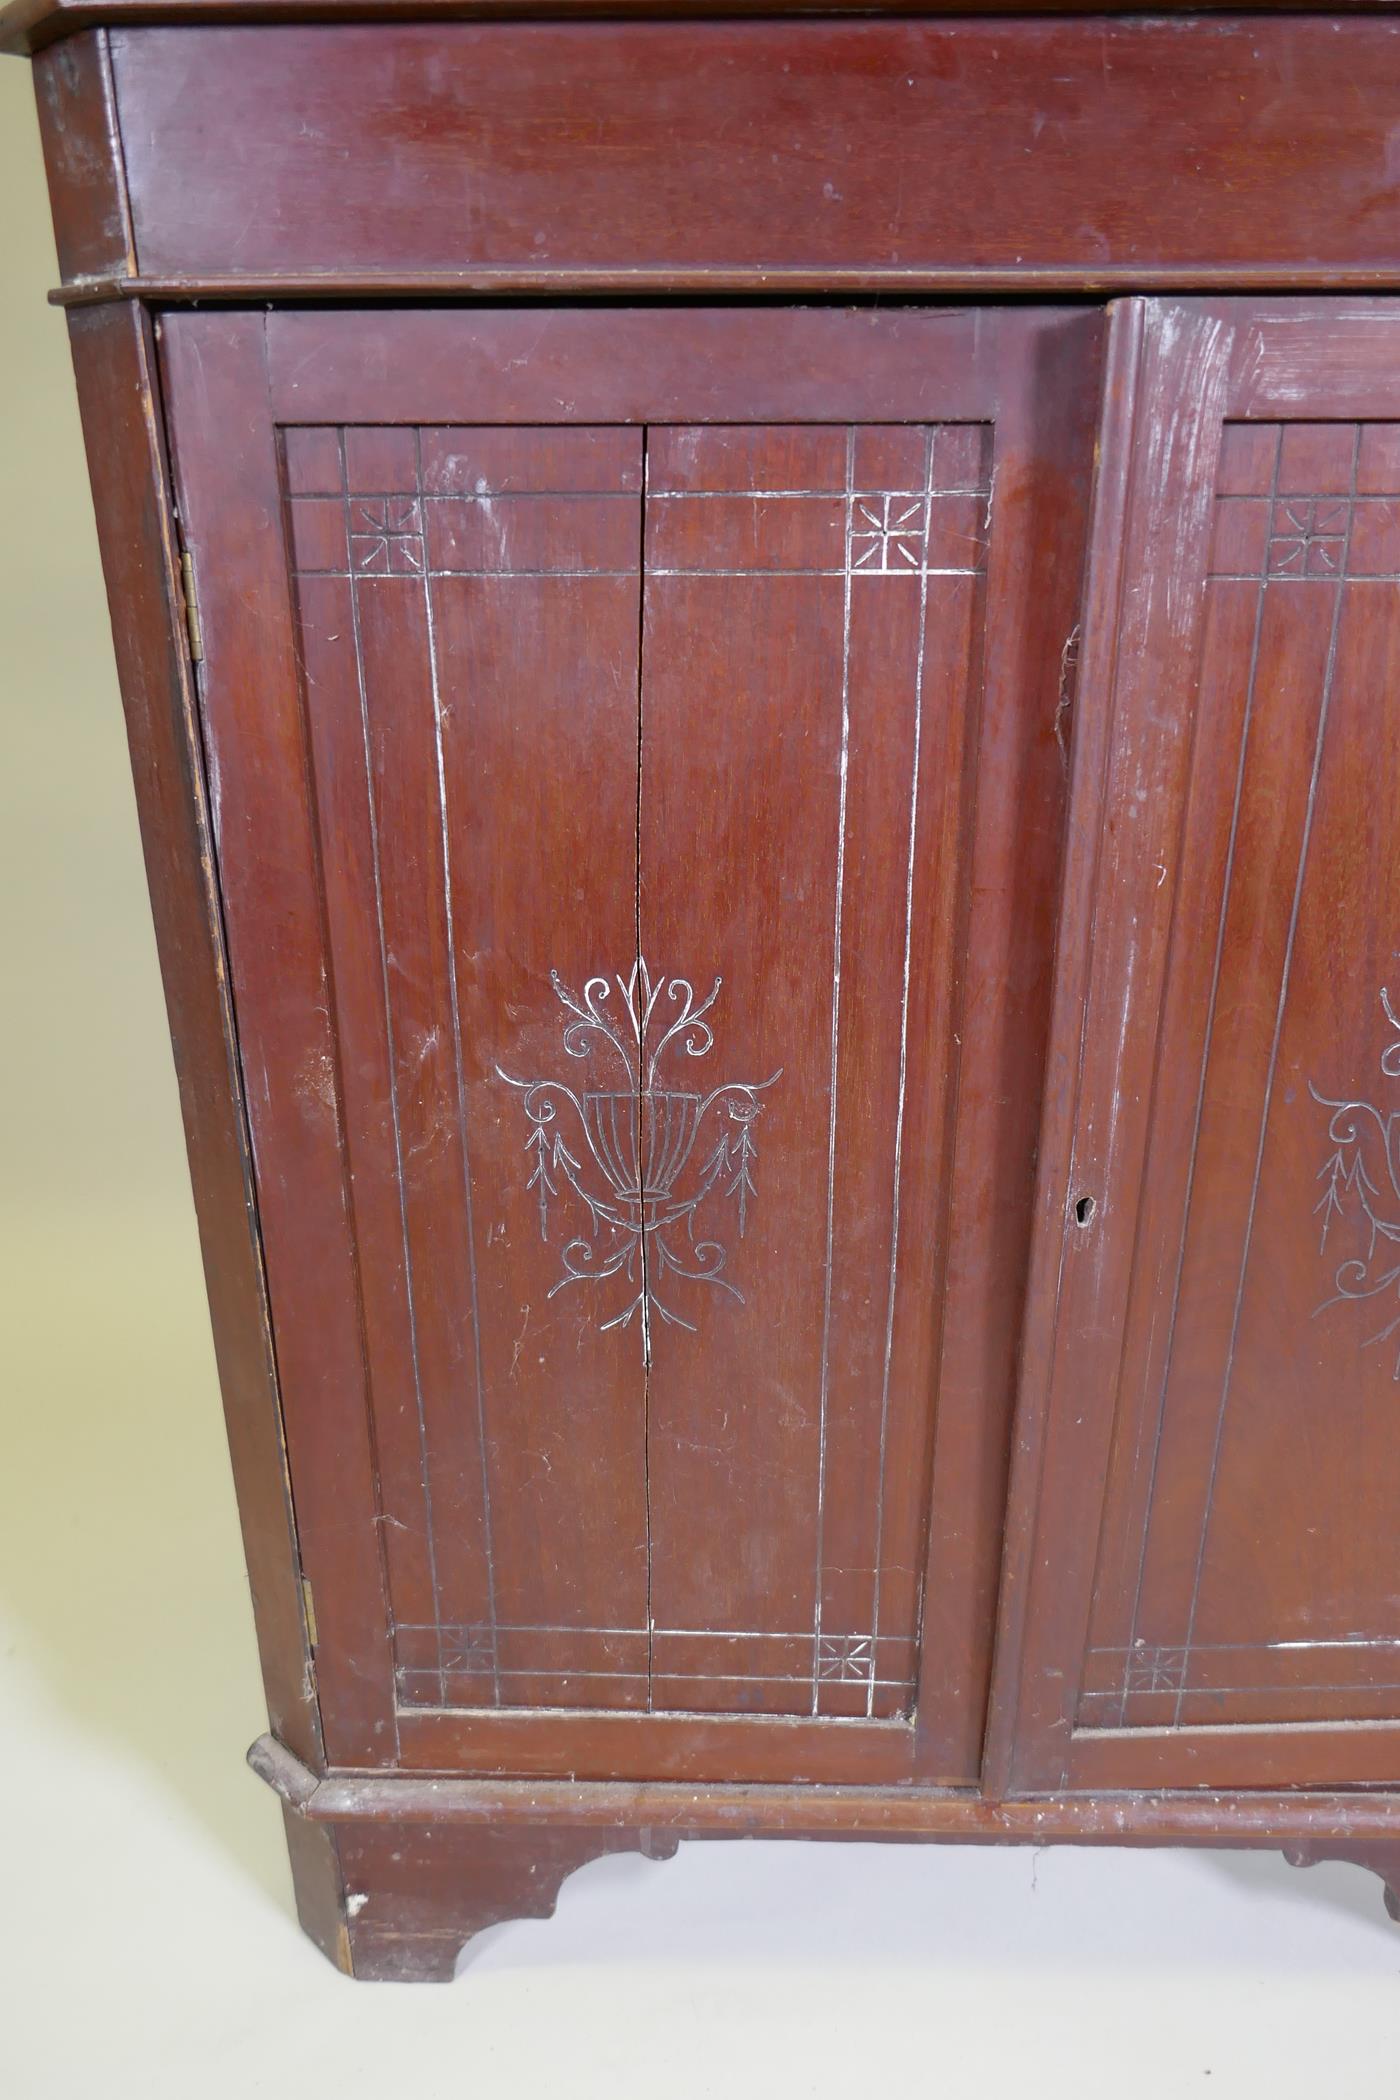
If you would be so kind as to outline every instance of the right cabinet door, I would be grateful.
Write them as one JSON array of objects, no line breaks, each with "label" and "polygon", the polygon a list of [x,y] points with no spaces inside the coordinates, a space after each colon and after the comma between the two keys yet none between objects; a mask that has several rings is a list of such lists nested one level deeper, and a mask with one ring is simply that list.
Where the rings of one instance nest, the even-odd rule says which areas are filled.
[{"label": "right cabinet door", "polygon": [[1370,302],[1133,303],[1115,308],[1078,700],[1067,868],[1009,1574],[994,1762],[1012,1787],[1322,1786],[1393,1781],[1400,1770],[1400,308]]}]

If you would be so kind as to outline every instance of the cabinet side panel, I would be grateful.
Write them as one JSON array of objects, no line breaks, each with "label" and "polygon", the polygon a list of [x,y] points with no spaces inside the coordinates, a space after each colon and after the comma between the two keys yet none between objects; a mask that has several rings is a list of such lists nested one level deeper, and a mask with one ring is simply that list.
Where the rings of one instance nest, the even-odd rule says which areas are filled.
[{"label": "cabinet side panel", "polygon": [[70,333],[110,604],[149,887],[175,1058],[228,1432],[268,1703],[274,1733],[306,1761],[319,1762],[319,1727],[311,1680],[236,1050],[193,696],[183,644],[183,622],[146,316],[132,308],[117,307],[74,313]]},{"label": "cabinet side panel", "polygon": [[107,31],[97,28],[62,42],[35,60],[34,80],[60,267],[64,281],[86,276],[133,275],[137,266],[126,192],[126,179],[117,123]]},{"label": "cabinet side panel", "polygon": [[200,698],[218,868],[292,1469],[306,1570],[315,1594],[318,1675],[333,1762],[389,1763],[396,1751],[386,1595],[358,1256],[352,1229],[351,1184],[305,718],[297,663],[275,436],[268,408],[261,315],[169,316],[162,325],[181,518],[199,578],[204,647]]}]

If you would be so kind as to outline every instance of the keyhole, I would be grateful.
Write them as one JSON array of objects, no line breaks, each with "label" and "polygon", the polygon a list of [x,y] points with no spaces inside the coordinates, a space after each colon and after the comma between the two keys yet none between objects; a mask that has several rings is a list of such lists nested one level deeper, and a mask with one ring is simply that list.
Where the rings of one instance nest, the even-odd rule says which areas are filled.
[{"label": "keyhole", "polygon": [[1091,1221],[1095,1213],[1096,1207],[1095,1199],[1090,1195],[1084,1195],[1075,1201],[1073,1208],[1076,1221],[1079,1226],[1086,1227]]}]

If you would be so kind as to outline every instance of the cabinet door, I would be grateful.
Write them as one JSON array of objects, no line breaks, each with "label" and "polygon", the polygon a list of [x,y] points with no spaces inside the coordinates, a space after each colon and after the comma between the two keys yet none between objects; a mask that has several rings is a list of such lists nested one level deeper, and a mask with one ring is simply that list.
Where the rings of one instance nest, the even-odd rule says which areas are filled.
[{"label": "cabinet door", "polygon": [[1018,1319],[1023,1296],[1063,795],[1061,665],[1076,615],[1102,319],[1095,314],[714,310],[173,316],[164,337],[183,527],[196,563],[206,652],[201,705],[297,1523],[318,1626],[317,1677],[332,1760],[343,1765],[710,1777],[971,1780],[980,1763]]},{"label": "cabinet door", "polygon": [[1008,1617],[1008,1655],[1031,1587],[1014,1776],[1024,1786],[1324,1785],[1395,1780],[1400,1752],[1400,736],[1400,313],[1390,306],[1280,302],[1116,308],[1081,682],[1037,1258],[1028,1329],[1026,1453],[1017,1485],[1023,1539]]}]

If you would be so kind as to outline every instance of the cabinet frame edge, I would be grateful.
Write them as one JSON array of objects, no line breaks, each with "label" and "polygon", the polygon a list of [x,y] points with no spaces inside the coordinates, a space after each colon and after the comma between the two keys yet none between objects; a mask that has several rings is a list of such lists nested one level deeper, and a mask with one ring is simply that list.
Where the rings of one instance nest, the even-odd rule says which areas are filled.
[{"label": "cabinet frame edge", "polygon": [[69,334],[131,759],[136,802],[202,1250],[213,1335],[269,1715],[293,1754],[319,1765],[323,1751],[288,1472],[211,832],[193,672],[187,654],[177,532],[156,374],[154,323],[143,307],[125,303],[71,313]]}]

